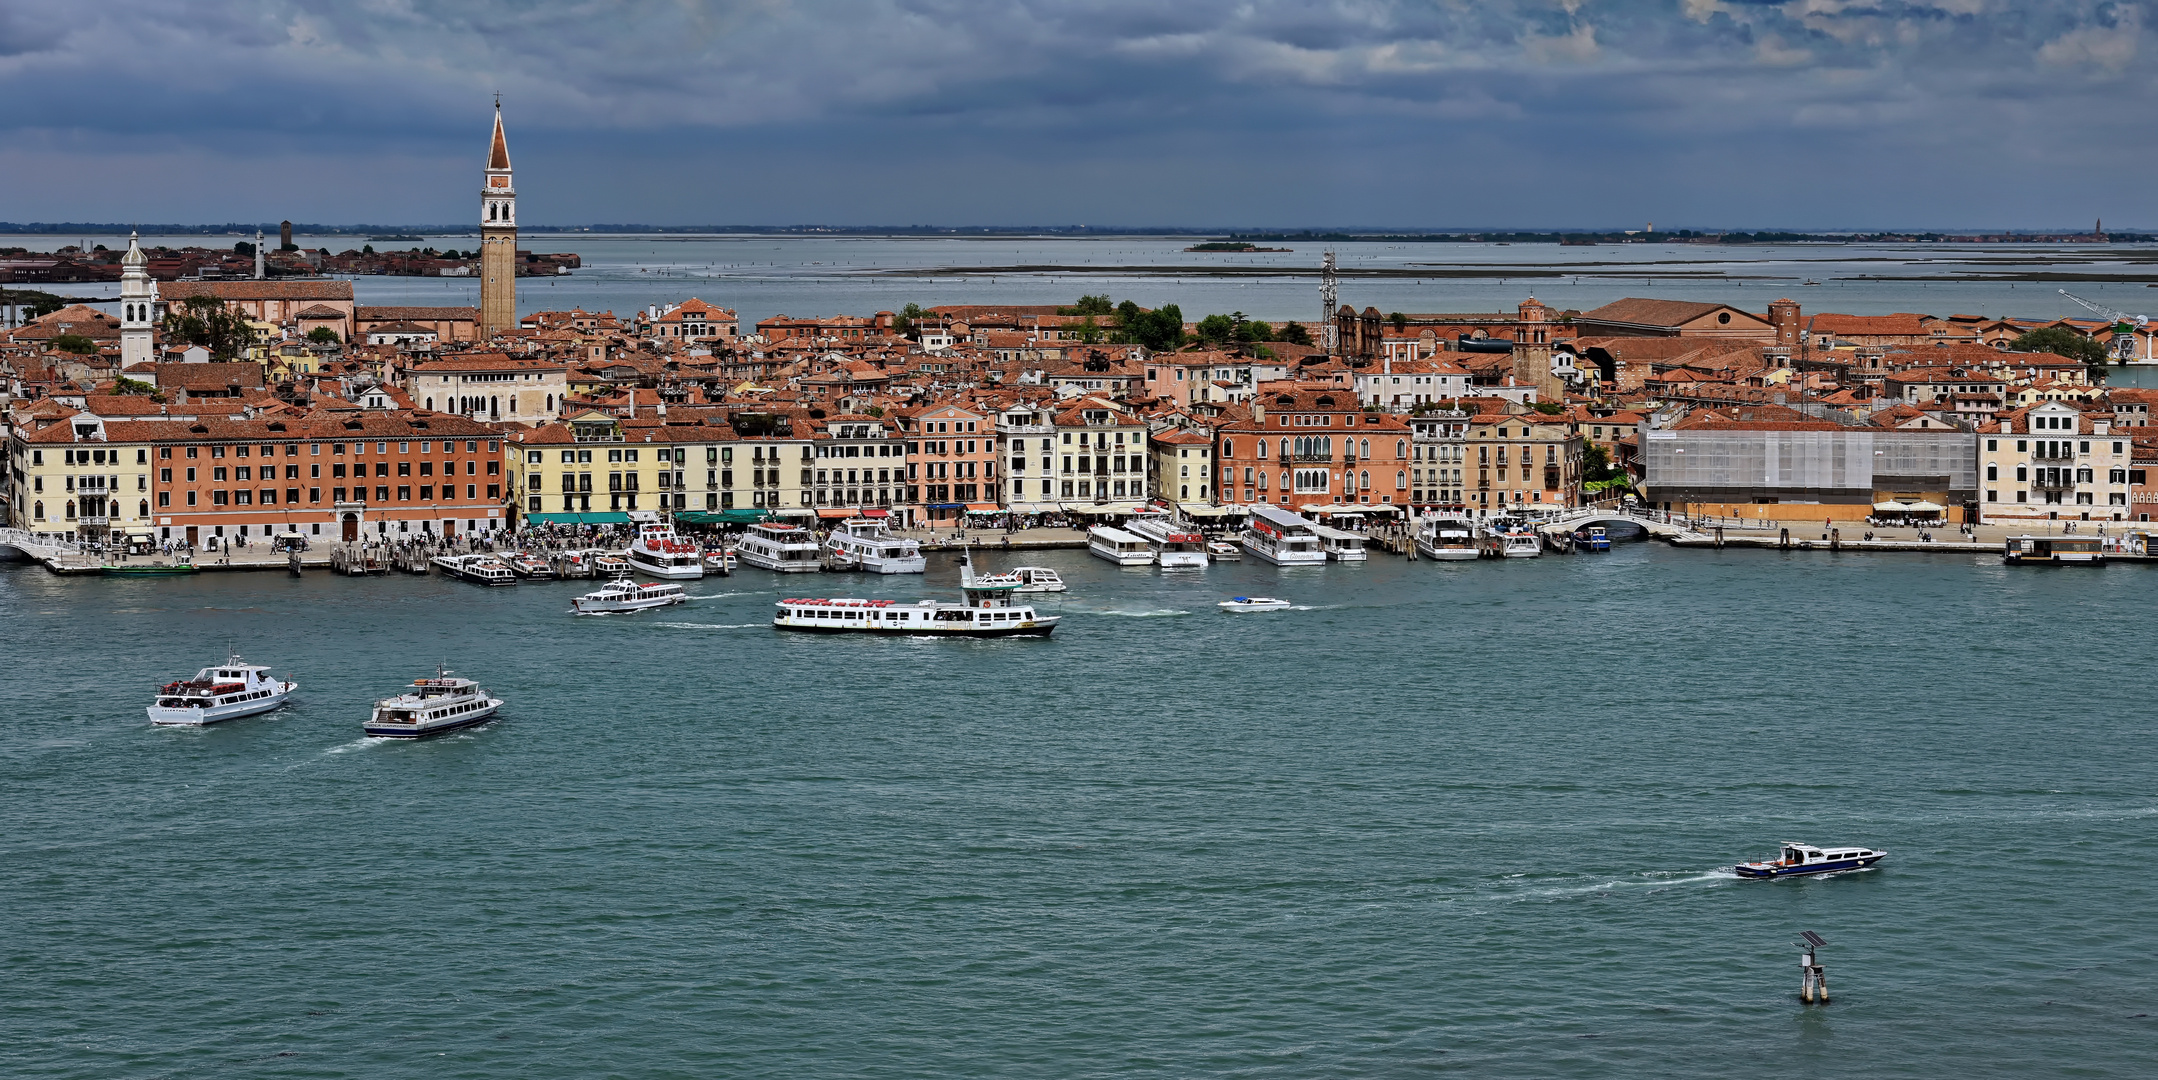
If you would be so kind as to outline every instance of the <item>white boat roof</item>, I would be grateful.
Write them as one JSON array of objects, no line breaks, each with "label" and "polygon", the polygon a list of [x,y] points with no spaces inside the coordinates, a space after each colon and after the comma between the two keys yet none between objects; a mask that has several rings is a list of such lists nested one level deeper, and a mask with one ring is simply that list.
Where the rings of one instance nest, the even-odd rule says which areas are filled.
[{"label": "white boat roof", "polygon": [[1299,529],[1308,530],[1313,526],[1313,522],[1296,513],[1268,504],[1256,503],[1251,505],[1251,515],[1282,529]]},{"label": "white boat roof", "polygon": [[1102,536],[1120,543],[1146,544],[1145,539],[1135,534],[1110,526],[1096,526],[1089,530],[1090,536]]}]

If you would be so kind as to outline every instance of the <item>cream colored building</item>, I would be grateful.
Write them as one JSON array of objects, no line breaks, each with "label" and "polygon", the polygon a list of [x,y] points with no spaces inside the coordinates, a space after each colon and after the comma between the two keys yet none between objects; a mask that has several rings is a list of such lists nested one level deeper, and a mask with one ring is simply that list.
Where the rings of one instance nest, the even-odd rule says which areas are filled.
[{"label": "cream colored building", "polygon": [[769,433],[761,423],[668,424],[657,421],[628,421],[595,411],[509,436],[506,442],[511,500],[524,522],[619,523],[633,510],[705,511],[752,510],[798,512],[813,506],[814,439],[785,429]]},{"label": "cream colored building", "polygon": [[1983,425],[1978,432],[1980,520],[1987,525],[2062,520],[2126,520],[2130,511],[2131,487],[2129,472],[2133,451],[2130,430],[2114,428],[2110,414],[2088,414],[2067,401],[2047,401],[2002,414],[1996,422]]}]

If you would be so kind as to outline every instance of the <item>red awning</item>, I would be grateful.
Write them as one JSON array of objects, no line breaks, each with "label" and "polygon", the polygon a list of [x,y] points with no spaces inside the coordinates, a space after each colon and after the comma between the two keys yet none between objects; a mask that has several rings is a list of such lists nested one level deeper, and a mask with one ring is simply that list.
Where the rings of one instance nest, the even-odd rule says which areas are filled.
[{"label": "red awning", "polygon": [[971,503],[966,505],[966,510],[970,512],[996,512],[999,508],[995,503]]},{"label": "red awning", "polygon": [[869,518],[879,518],[888,517],[890,512],[888,510],[879,508],[864,508],[861,512],[861,516]]},{"label": "red awning", "polygon": [[832,508],[817,509],[817,514],[820,519],[843,519],[857,516],[858,512],[852,509]]}]

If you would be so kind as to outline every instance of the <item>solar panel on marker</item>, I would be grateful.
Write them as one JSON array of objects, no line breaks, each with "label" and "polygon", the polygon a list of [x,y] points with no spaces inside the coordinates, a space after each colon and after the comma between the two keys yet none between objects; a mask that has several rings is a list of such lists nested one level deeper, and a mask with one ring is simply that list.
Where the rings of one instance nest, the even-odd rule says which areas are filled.
[{"label": "solar panel on marker", "polygon": [[1810,930],[1801,932],[1802,937],[1809,943],[1817,947],[1825,946],[1828,943],[1816,933]]}]

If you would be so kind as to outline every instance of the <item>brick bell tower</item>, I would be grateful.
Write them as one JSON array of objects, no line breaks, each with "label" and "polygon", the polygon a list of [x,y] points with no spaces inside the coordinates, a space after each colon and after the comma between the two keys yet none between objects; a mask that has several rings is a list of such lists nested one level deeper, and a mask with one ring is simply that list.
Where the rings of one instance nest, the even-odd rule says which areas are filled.
[{"label": "brick bell tower", "polygon": [[483,340],[517,326],[516,305],[517,234],[515,219],[515,191],[497,94],[493,131],[482,194],[480,335]]}]

